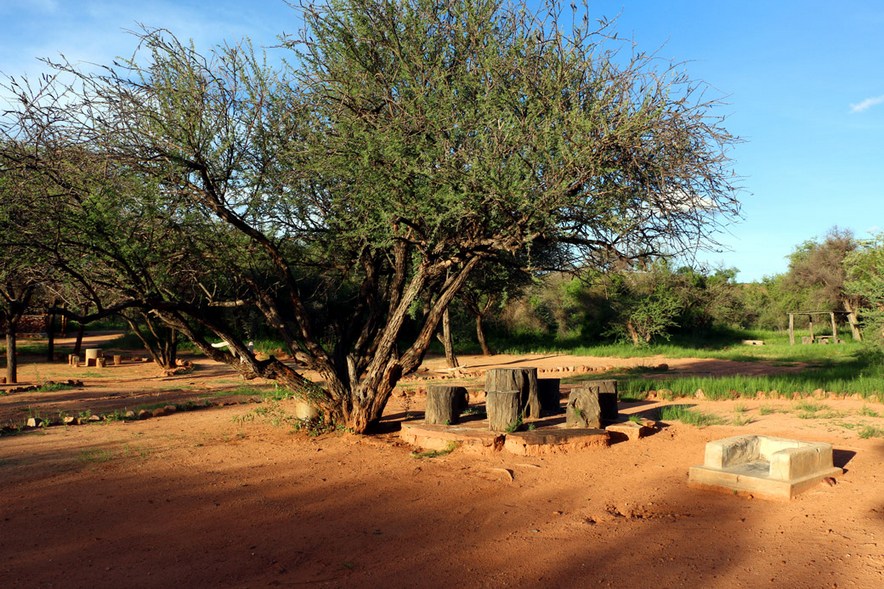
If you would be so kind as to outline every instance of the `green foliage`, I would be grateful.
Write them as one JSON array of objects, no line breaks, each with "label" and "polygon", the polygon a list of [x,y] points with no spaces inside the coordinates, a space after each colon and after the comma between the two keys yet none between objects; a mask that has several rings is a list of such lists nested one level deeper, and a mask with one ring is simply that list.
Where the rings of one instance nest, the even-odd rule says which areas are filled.
[{"label": "green foliage", "polygon": [[846,293],[858,299],[861,317],[864,327],[863,337],[880,348],[884,349],[884,232],[869,240],[859,242],[857,249],[846,256],[844,263],[847,278],[844,287]]},{"label": "green foliage", "polygon": [[884,438],[884,429],[873,426],[864,426],[858,433],[859,437],[864,439],[875,438]]},{"label": "green foliage", "polygon": [[[361,433],[377,422],[399,376],[418,368],[443,314],[473,273],[501,264],[534,270],[571,269],[577,259],[592,271],[693,250],[739,209],[727,154],[734,139],[723,127],[707,88],[652,56],[617,40],[608,24],[589,28],[589,9],[566,20],[557,1],[545,2],[534,11],[525,2],[405,0],[331,0],[303,6],[303,35],[280,43],[291,55],[274,70],[246,42],[218,47],[207,55],[161,30],[143,30],[134,58],[91,74],[63,61],[54,65],[63,77],[45,76],[36,88],[11,80],[18,110],[0,119],[0,160],[21,165],[35,194],[18,195],[14,204],[29,215],[16,229],[36,250],[58,253],[58,268],[74,276],[92,305],[136,314],[157,359],[170,363],[179,332],[213,358],[234,363],[245,373],[277,379],[311,397],[331,417]],[[630,313],[644,342],[667,335],[675,300],[662,290],[647,310],[639,303]],[[279,338],[299,365],[243,354],[255,321]],[[536,307],[558,334],[571,333],[569,290],[560,309],[541,300]],[[237,356],[211,348],[216,337],[229,341]],[[321,386],[304,376],[307,369],[322,374]]]},{"label": "green foliage", "polygon": [[664,421],[680,421],[685,424],[701,427],[711,425],[715,425],[723,423],[722,419],[716,416],[703,413],[689,408],[689,406],[681,405],[671,405],[661,408],[660,415],[660,419]]}]

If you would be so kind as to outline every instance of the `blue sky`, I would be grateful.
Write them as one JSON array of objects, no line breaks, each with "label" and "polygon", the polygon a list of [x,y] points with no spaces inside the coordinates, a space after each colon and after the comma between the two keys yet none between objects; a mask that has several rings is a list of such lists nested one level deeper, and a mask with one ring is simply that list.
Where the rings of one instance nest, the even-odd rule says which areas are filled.
[{"label": "blue sky", "polygon": [[[699,253],[698,260],[713,266],[738,267],[740,279],[748,281],[786,271],[788,254],[802,241],[823,236],[832,225],[850,229],[861,239],[884,230],[884,15],[884,1],[865,0],[835,3],[812,0],[742,0],[738,2],[687,0],[608,0],[589,4],[592,17],[617,17],[615,28],[620,35],[633,39],[640,50],[656,51],[660,58],[684,63],[692,78],[704,80],[727,103],[719,112],[727,116],[726,129],[744,140],[731,151],[734,172],[742,178],[743,219],[718,237],[725,251]],[[124,31],[137,28],[137,23],[168,28],[181,38],[192,38],[202,50],[223,40],[249,36],[257,46],[274,44],[278,32],[294,32],[298,25],[295,13],[281,0],[224,1],[0,0],[0,73],[37,75],[42,69],[36,57],[65,55],[69,60],[102,63],[130,54],[136,41]]]}]

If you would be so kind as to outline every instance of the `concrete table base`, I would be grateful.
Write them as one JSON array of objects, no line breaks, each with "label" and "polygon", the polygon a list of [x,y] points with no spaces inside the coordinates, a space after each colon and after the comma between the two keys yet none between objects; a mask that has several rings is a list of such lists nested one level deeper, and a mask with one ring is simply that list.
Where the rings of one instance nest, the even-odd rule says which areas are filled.
[{"label": "concrete table base", "polygon": [[476,421],[466,425],[447,426],[443,425],[418,423],[403,423],[401,427],[400,438],[409,444],[428,450],[444,450],[453,442],[458,443],[463,451],[478,453],[487,453],[502,450],[521,456],[536,456],[577,451],[593,447],[605,447],[609,445],[609,435],[607,431],[596,429],[566,428],[558,426],[537,427],[535,430],[504,433],[493,432],[488,429],[487,421]]},{"label": "concrete table base", "polygon": [[842,475],[843,469],[833,466],[831,444],[815,442],[805,442],[776,437],[751,435],[739,436],[710,442],[706,445],[704,465],[690,467],[689,485],[693,487],[749,494],[770,499],[788,500],[818,484],[822,479]]}]

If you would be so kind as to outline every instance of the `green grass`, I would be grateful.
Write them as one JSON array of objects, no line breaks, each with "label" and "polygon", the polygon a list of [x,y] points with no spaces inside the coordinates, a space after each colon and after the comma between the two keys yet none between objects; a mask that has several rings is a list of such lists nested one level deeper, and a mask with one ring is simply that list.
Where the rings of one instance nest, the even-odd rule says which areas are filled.
[{"label": "green grass", "polygon": [[787,413],[789,410],[781,409],[776,407],[765,405],[759,406],[759,413],[762,415],[768,415],[776,413]]},{"label": "green grass", "polygon": [[110,461],[113,457],[113,452],[108,449],[95,449],[93,450],[82,450],[78,457],[78,461],[84,464],[97,463],[102,463]]},{"label": "green grass", "polygon": [[864,426],[858,433],[859,437],[864,439],[884,437],[884,429],[872,426]]},{"label": "green grass", "polygon": [[[648,377],[634,374],[615,374],[621,382],[620,387],[624,397],[644,399],[649,391],[664,389],[672,391],[675,396],[688,397],[693,396],[697,389],[702,389],[706,398],[713,399],[754,398],[758,391],[790,396],[796,392],[801,396],[809,396],[819,389],[840,394],[858,394],[864,398],[884,394],[884,365],[859,355],[838,358],[812,365],[797,373],[761,376],[730,375],[726,376]],[[583,379],[598,378],[598,375],[586,375]]]},{"label": "green grass", "polygon": [[50,383],[45,383],[39,386],[36,392],[52,392],[71,389],[78,388],[78,386],[65,383],[55,382]]},{"label": "green grass", "polygon": [[706,414],[699,411],[693,410],[684,405],[670,405],[662,408],[660,412],[660,420],[665,421],[679,421],[685,424],[699,426],[699,427],[724,423],[724,420],[718,416]]},{"label": "green grass", "polygon": [[866,416],[869,417],[880,417],[879,413],[866,406],[863,406],[860,411],[860,415]]}]

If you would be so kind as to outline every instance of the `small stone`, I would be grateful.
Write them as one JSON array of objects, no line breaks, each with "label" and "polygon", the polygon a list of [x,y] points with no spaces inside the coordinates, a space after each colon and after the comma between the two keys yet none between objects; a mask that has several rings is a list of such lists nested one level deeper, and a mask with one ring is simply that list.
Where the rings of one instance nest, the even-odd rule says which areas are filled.
[{"label": "small stone", "polygon": [[136,418],[136,414],[133,410],[129,410],[124,413],[124,418],[129,419],[134,419]]},{"label": "small stone", "polygon": [[694,396],[698,399],[706,399],[705,394],[702,389],[697,389]]},{"label": "small stone", "polygon": [[38,417],[30,417],[26,423],[26,427],[30,428],[34,428],[39,427],[44,423],[44,420]]},{"label": "small stone", "polygon": [[101,416],[97,415],[90,415],[89,420],[91,422],[97,422],[102,420]]},{"label": "small stone", "polygon": [[141,409],[143,410],[139,410],[137,415],[138,419],[146,419],[152,416],[151,412],[145,409]]},{"label": "small stone", "polygon": [[78,425],[79,421],[77,417],[73,416],[67,416],[63,417],[62,421],[64,425]]},{"label": "small stone", "polygon": [[153,417],[160,417],[166,415],[166,413],[165,408],[155,408],[151,413]]},{"label": "small stone", "polygon": [[169,405],[164,406],[163,408],[166,414],[170,414],[176,412],[178,408],[174,405],[169,404]]}]

